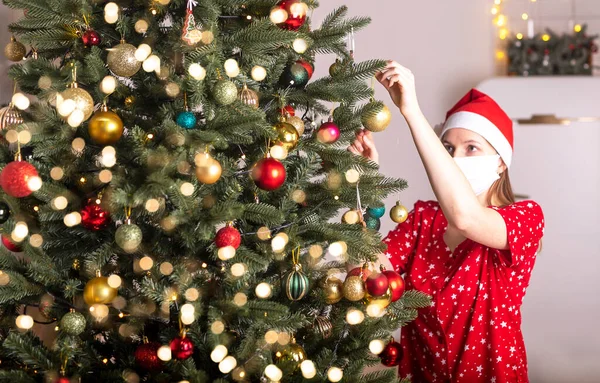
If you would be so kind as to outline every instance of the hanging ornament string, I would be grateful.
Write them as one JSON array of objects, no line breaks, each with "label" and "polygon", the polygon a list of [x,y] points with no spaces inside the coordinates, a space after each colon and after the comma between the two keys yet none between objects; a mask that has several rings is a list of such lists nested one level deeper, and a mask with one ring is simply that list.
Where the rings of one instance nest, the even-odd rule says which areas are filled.
[{"label": "hanging ornament string", "polygon": [[357,204],[357,210],[362,214],[360,215],[364,214],[363,208],[362,208],[360,195],[359,186],[360,180],[356,182]]},{"label": "hanging ornament string", "polygon": [[292,250],[292,262],[295,266],[296,265],[300,263],[300,248],[298,245],[298,247]]},{"label": "hanging ornament string", "polygon": [[354,60],[355,47],[355,43],[354,30],[352,26],[351,29],[351,30],[347,37],[347,47],[349,51],[351,60]]}]

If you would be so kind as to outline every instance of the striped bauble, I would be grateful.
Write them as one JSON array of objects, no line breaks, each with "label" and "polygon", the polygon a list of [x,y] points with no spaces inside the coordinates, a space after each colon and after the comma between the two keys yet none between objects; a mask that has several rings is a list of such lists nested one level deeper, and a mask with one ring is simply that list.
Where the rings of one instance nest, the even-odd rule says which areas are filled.
[{"label": "striped bauble", "polygon": [[294,269],[285,275],[283,281],[282,286],[288,298],[293,301],[297,301],[303,298],[307,293],[309,289],[309,281],[305,274],[302,272],[302,268],[300,264],[295,264]]}]

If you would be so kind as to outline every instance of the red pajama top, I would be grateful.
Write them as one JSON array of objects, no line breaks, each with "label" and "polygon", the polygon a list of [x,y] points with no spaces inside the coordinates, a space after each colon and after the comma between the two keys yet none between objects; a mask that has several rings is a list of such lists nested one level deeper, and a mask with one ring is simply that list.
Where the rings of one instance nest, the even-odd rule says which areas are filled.
[{"label": "red pajama top", "polygon": [[408,377],[415,383],[451,382],[462,383],[528,383],[526,352],[521,331],[521,304],[527,288],[544,228],[544,218],[540,206],[532,201],[522,201],[503,208],[495,208],[502,216],[507,227],[509,250],[491,249],[466,238],[453,252],[444,244],[443,235],[448,224],[437,202],[418,201],[405,222],[389,233],[385,241],[388,246],[387,255],[396,271],[405,273],[406,289],[416,289],[432,296],[432,306],[420,310],[417,319],[401,329],[401,338],[404,354],[399,370],[401,378]]}]

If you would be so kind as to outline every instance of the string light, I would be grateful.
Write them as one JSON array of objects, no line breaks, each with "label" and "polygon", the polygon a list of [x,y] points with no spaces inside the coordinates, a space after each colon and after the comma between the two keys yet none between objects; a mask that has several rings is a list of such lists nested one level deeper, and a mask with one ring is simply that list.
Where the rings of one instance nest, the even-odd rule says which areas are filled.
[{"label": "string light", "polygon": [[263,299],[266,299],[270,297],[272,292],[272,288],[271,288],[270,284],[266,283],[267,282],[262,282],[256,286],[255,291],[256,296]]},{"label": "string light", "polygon": [[105,21],[109,24],[113,24],[117,22],[119,17],[119,8],[117,4],[113,2],[110,2],[105,5],[104,12],[104,17]]},{"label": "string light", "polygon": [[149,25],[147,21],[143,19],[137,20],[134,26],[135,31],[140,34],[145,34],[147,31],[149,27]]},{"label": "string light", "polygon": [[34,235],[30,236],[29,242],[32,247],[39,248],[43,243],[43,237],[39,234],[32,234]]},{"label": "string light", "polygon": [[15,241],[20,242],[27,236],[29,232],[28,227],[26,223],[22,221],[18,221],[20,222],[17,222],[11,234],[11,238]]},{"label": "string light", "polygon": [[224,64],[224,68],[226,73],[228,77],[236,77],[239,75],[240,71],[237,61],[233,59],[227,59]]},{"label": "string light", "polygon": [[522,40],[524,36],[523,35],[522,33],[517,33],[516,37],[518,38],[516,39]]},{"label": "string light", "polygon": [[310,360],[304,360],[300,365],[300,367],[302,374],[305,379],[311,379],[315,377],[317,372],[314,364],[315,363]]},{"label": "string light", "polygon": [[527,20],[529,19],[529,15],[527,13],[523,13],[521,16],[523,20]]},{"label": "string light", "polygon": [[188,72],[192,78],[199,81],[204,80],[206,76],[206,70],[201,65],[196,63],[192,63],[188,68]]},{"label": "string light", "polygon": [[378,355],[383,351],[385,347],[385,343],[382,340],[378,339],[373,339],[369,344],[369,349],[373,354]]},{"label": "string light", "polygon": [[180,187],[180,192],[181,190],[182,195],[187,196],[192,196],[195,190],[194,185],[188,182],[184,182]]},{"label": "string light", "polygon": [[251,75],[252,79],[258,82],[262,81],[266,78],[267,74],[266,70],[264,67],[260,66],[254,66],[251,70]]},{"label": "string light", "polygon": [[361,311],[354,308],[352,308],[347,311],[346,318],[346,322],[351,325],[356,325],[362,323],[364,319],[364,313]]},{"label": "string light", "polygon": [[28,315],[18,315],[16,319],[16,326],[21,329],[28,330],[32,328],[34,324],[34,321],[32,317]]},{"label": "string light", "polygon": [[548,42],[551,38],[552,37],[548,34],[544,34],[542,37],[542,40],[546,42]]},{"label": "string light", "polygon": [[222,373],[227,374],[233,370],[237,365],[237,360],[232,356],[226,356],[219,364],[219,369]]},{"label": "string light", "polygon": [[145,208],[148,212],[153,213],[159,210],[160,206],[160,204],[158,200],[156,199],[148,199],[145,204]]},{"label": "string light", "polygon": [[265,376],[273,381],[277,382],[281,380],[283,376],[283,372],[276,366],[274,364],[270,364],[268,365],[267,365],[264,371]]},{"label": "string light", "polygon": [[344,254],[344,247],[341,242],[335,242],[331,244],[330,245],[328,249],[329,254],[330,254],[335,257],[338,257]]},{"label": "string light", "polygon": [[235,257],[236,251],[234,247],[232,246],[226,246],[218,249],[217,254],[218,258],[221,260],[225,261],[231,259]]},{"label": "string light", "polygon": [[269,228],[265,226],[263,226],[257,230],[257,237],[261,240],[267,240],[271,238],[271,232]]},{"label": "string light", "polygon": [[228,348],[223,345],[217,345],[212,351],[210,356],[212,361],[216,363],[220,363],[228,354]]},{"label": "string light", "polygon": [[312,245],[309,249],[309,254],[312,258],[316,258],[314,259],[321,257],[323,254],[323,248],[319,245]]},{"label": "string light", "polygon": [[223,322],[218,320],[211,324],[211,332],[216,335],[222,334],[224,332],[225,328],[225,326]]},{"label": "string light", "polygon": [[14,94],[12,98],[12,102],[14,106],[21,110],[23,110],[27,109],[30,105],[30,100],[22,93],[19,92]]},{"label": "string light", "polygon": [[273,330],[270,330],[265,333],[265,341],[269,344],[275,344],[278,340],[279,337],[278,332],[277,332]]},{"label": "string light", "polygon": [[327,373],[328,379],[329,381],[335,383],[340,381],[343,377],[343,372],[340,368],[336,367],[330,367]]},{"label": "string light", "polygon": [[40,189],[42,186],[42,181],[40,177],[36,176],[34,176],[29,179],[27,183],[28,188],[32,191],[36,191]]},{"label": "string light", "polygon": [[116,78],[110,75],[107,75],[102,81],[100,87],[101,90],[104,94],[109,95],[113,93],[116,90],[117,82]]},{"label": "string light", "polygon": [[104,183],[109,183],[112,179],[112,173],[110,170],[106,169],[105,169],[101,171],[100,172],[98,176],[99,180]]},{"label": "string light", "polygon": [[122,282],[122,280],[119,275],[113,274],[109,276],[107,280],[107,284],[111,287],[115,289],[117,289],[121,286]]},{"label": "string light", "polygon": [[135,52],[135,57],[137,61],[143,62],[150,56],[152,52],[152,48],[147,44],[144,43],[139,45]]},{"label": "string light", "polygon": [[149,72],[147,73],[154,72],[160,70],[161,62],[160,58],[156,55],[151,55],[143,62],[142,66],[144,71]]},{"label": "string light", "polygon": [[580,33],[581,32],[583,28],[582,29],[582,25],[578,24],[577,23],[574,27],[574,31],[577,33]]},{"label": "string light", "polygon": [[240,263],[237,263],[231,266],[231,271],[232,275],[236,277],[240,277],[244,275],[246,272],[246,268],[244,264]]},{"label": "string light", "polygon": [[296,38],[293,43],[292,45],[295,52],[302,54],[308,49],[308,45],[307,41],[302,38]]},{"label": "string light", "polygon": [[157,355],[159,359],[166,362],[171,360],[172,358],[172,352],[170,346],[162,345],[157,351]]},{"label": "string light", "polygon": [[240,307],[246,305],[247,301],[247,295],[241,292],[235,294],[233,301],[236,306]]},{"label": "string light", "polygon": [[189,288],[184,292],[185,297],[187,300],[192,302],[198,300],[198,299],[200,296],[200,292],[195,288]]}]

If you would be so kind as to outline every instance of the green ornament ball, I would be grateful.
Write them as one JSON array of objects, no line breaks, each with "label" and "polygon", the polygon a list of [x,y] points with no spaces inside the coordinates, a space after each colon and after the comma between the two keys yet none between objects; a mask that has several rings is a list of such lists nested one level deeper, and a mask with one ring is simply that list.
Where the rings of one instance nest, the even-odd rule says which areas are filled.
[{"label": "green ornament ball", "polygon": [[293,301],[297,301],[302,299],[308,292],[309,288],[309,281],[305,274],[302,271],[301,265],[295,264],[293,270],[286,274],[282,282],[282,286],[289,300]]},{"label": "green ornament ball", "polygon": [[367,228],[375,230],[379,230],[381,226],[381,223],[379,218],[370,216],[371,215],[365,214],[364,216],[364,220]]},{"label": "green ornament ball", "polygon": [[238,90],[234,83],[228,80],[218,80],[214,86],[212,92],[213,97],[216,102],[221,105],[227,105],[231,104],[237,100],[238,96]]},{"label": "green ornament ball", "polygon": [[75,336],[79,335],[85,331],[86,325],[86,320],[84,316],[80,313],[72,311],[68,313],[63,316],[60,322],[60,329],[67,334]]},{"label": "green ornament ball", "polygon": [[137,225],[133,224],[122,224],[116,231],[115,236],[115,240],[118,246],[126,252],[129,253],[134,253],[138,248],[141,243],[143,238],[141,229]]},{"label": "green ornament ball", "polygon": [[294,88],[303,88],[308,83],[309,79],[309,74],[305,67],[298,63],[295,63],[285,68],[285,69],[280,80],[282,86],[286,87],[290,86]]}]

